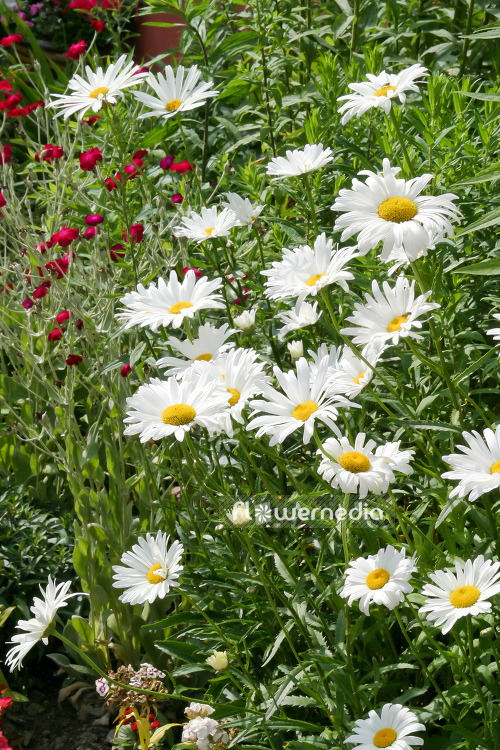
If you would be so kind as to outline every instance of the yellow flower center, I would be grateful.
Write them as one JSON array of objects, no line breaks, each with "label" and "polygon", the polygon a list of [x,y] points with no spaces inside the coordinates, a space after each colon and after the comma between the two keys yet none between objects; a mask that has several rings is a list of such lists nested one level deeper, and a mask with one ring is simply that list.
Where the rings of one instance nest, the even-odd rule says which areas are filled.
[{"label": "yellow flower center", "polygon": [[229,406],[233,406],[238,403],[239,400],[241,395],[239,391],[235,389],[229,388],[226,390],[232,395],[229,399]]},{"label": "yellow flower center", "polygon": [[384,569],[380,568],[373,571],[369,573],[365,580],[365,582],[369,589],[374,590],[380,589],[384,587],[387,582],[389,581],[390,575],[388,571]]},{"label": "yellow flower center", "polygon": [[358,375],[354,380],[354,382],[357,386],[358,385],[360,384],[360,380],[365,376],[365,371],[364,371]]},{"label": "yellow flower center", "polygon": [[95,99],[99,98],[100,95],[104,96],[109,92],[109,88],[102,86],[92,91],[88,96]]},{"label": "yellow flower center", "polygon": [[387,96],[388,91],[395,91],[397,90],[395,86],[387,85],[385,85],[376,91],[373,95],[373,96],[378,97],[383,96]]},{"label": "yellow flower center", "polygon": [[169,313],[175,315],[179,314],[183,309],[185,309],[189,308],[193,306],[191,302],[185,301],[181,301],[177,303],[176,303],[169,308]]},{"label": "yellow flower center", "polygon": [[368,471],[370,468],[370,461],[363,453],[356,451],[348,451],[341,455],[339,459],[340,465],[346,470],[352,473],[358,473]]},{"label": "yellow flower center", "polygon": [[378,731],[375,735],[373,739],[373,744],[378,748],[386,748],[393,744],[397,737],[397,733],[391,728],[385,728]]},{"label": "yellow flower center", "polygon": [[166,105],[166,110],[170,112],[175,111],[181,106],[182,102],[182,101],[178,99],[174,99],[169,101]]},{"label": "yellow flower center", "polygon": [[210,236],[211,236],[215,228],[216,227],[209,227],[204,230],[207,235]]},{"label": "yellow flower center", "polygon": [[148,582],[152,584],[156,584],[160,583],[165,580],[165,575],[160,575],[156,573],[157,570],[162,569],[162,565],[159,563],[155,563],[149,570],[147,574],[147,578]]},{"label": "yellow flower center", "polygon": [[306,401],[296,406],[292,412],[292,416],[296,419],[305,422],[313,413],[317,411],[318,407],[317,403],[313,401]]},{"label": "yellow flower center", "polygon": [[378,215],[383,219],[390,222],[401,223],[409,221],[418,213],[418,209],[415,203],[410,199],[403,197],[392,197],[385,200],[378,206]]},{"label": "yellow flower center", "polygon": [[387,327],[387,332],[393,332],[400,331],[403,323],[408,322],[408,314],[403,314],[405,315],[395,317],[389,324]]},{"label": "yellow flower center", "polygon": [[206,353],[195,357],[195,361],[210,361],[212,358],[212,354]]},{"label": "yellow flower center", "polygon": [[165,408],[162,413],[162,419],[163,423],[178,426],[187,424],[193,421],[196,415],[196,411],[191,405],[180,403]]},{"label": "yellow flower center", "polygon": [[497,461],[492,465],[490,470],[490,474],[499,473],[500,473],[500,461]]},{"label": "yellow flower center", "polygon": [[318,281],[327,274],[321,273],[310,277],[306,282],[306,285],[310,287],[315,286]]},{"label": "yellow flower center", "polygon": [[450,603],[457,608],[462,608],[471,607],[478,599],[481,592],[475,585],[465,585],[459,587],[452,592],[450,596]]}]

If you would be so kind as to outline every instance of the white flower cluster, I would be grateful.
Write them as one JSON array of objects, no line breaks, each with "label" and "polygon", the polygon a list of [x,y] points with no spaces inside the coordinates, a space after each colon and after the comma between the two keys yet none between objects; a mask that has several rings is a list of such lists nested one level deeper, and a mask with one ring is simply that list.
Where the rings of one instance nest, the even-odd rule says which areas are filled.
[{"label": "white flower cluster", "polygon": [[[130,686],[135,687],[143,687],[145,680],[158,679],[162,679],[165,677],[165,673],[148,663],[142,663],[139,670],[132,677],[129,682]],[[128,668],[132,669],[131,664]]]},{"label": "white flower cluster", "polygon": [[209,718],[214,709],[205,704],[195,703],[191,703],[189,707],[184,710],[190,721],[183,727],[182,738],[182,742],[195,744],[199,750],[210,750],[215,747],[221,748],[227,746],[229,741],[229,736],[227,731],[223,729],[217,720]]}]

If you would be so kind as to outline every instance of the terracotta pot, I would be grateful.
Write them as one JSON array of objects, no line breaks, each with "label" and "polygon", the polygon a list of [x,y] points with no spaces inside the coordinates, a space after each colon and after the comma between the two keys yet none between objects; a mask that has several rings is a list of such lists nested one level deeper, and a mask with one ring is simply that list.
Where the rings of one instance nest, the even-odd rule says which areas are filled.
[{"label": "terracotta pot", "polygon": [[146,16],[136,16],[135,21],[136,29],[139,35],[135,40],[135,49],[134,58],[137,63],[146,62],[160,55],[165,55],[162,61],[166,64],[171,64],[173,53],[179,46],[183,28],[182,24],[175,27],[158,27],[146,25],[151,22],[174,23],[179,23],[179,16],[171,13],[157,13]]}]

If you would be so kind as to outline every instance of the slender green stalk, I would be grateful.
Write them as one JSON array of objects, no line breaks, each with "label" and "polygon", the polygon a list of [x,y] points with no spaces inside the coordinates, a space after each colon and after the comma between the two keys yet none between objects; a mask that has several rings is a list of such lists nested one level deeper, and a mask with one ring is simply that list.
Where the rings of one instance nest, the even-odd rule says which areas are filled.
[{"label": "slender green stalk", "polygon": [[395,132],[398,140],[400,144],[404,159],[406,171],[410,178],[414,176],[414,171],[412,162],[409,156],[403,136],[397,120],[393,105],[391,106],[390,113],[390,118]]},{"label": "slender green stalk", "polygon": [[470,614],[466,616],[467,623],[468,645],[469,667],[469,671],[475,687],[477,695],[482,707],[484,718],[484,726],[485,740],[491,748],[493,746],[490,729],[490,722],[491,724],[489,713],[483,694],[480,682],[479,681],[475,664],[474,653],[474,643],[472,625],[472,617]]},{"label": "slender green stalk", "polygon": [[461,80],[464,74],[467,60],[467,55],[470,42],[469,36],[470,36],[472,29],[472,25],[474,12],[475,0],[469,0],[469,4],[468,11],[465,34],[462,47],[460,68],[459,70],[458,79]]},{"label": "slender green stalk", "polygon": [[353,59],[354,53],[356,49],[358,38],[358,29],[360,9],[360,0],[354,0],[352,25],[350,46],[349,51],[349,62],[352,63]]},{"label": "slender green stalk", "polygon": [[304,174],[303,179],[307,194],[310,208],[311,221],[312,221],[315,237],[319,234],[318,224],[316,214],[316,210],[312,193],[312,190],[308,174]]}]

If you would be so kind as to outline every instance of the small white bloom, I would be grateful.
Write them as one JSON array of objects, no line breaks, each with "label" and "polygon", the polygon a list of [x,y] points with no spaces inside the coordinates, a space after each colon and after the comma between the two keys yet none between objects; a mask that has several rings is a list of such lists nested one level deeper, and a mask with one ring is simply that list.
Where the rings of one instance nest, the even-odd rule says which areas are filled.
[{"label": "small white bloom", "polygon": [[[332,346],[329,351],[327,345],[323,342],[316,352],[312,350],[308,350],[308,354],[311,356],[313,361],[309,363],[310,365],[310,369],[313,379],[317,376],[318,367],[321,361],[326,357],[328,357],[328,381],[330,381],[332,375],[335,374],[339,359],[343,348]],[[335,393],[344,393],[343,390],[335,388]]]},{"label": "small white bloom", "polygon": [[394,473],[398,472],[407,475],[413,474],[413,469],[410,464],[415,454],[415,450],[400,450],[400,441],[395,442],[387,443],[376,448],[375,455],[380,458],[385,459]]},{"label": "small white bloom", "polygon": [[250,310],[246,310],[241,313],[241,315],[233,317],[234,324],[238,329],[243,331],[248,330],[254,327],[255,323],[256,309],[252,309]]},{"label": "small white bloom", "polygon": [[291,358],[293,364],[297,360],[304,356],[304,351],[303,342],[299,340],[300,341],[293,341],[287,344],[287,348],[290,353]]},{"label": "small white bloom", "polygon": [[[333,431],[339,433],[335,423],[339,408],[347,408],[355,405],[344,397],[333,393],[327,388],[329,360],[326,356],[319,364],[315,378],[312,375],[309,363],[303,358],[298,360],[295,373],[292,369],[287,373],[282,372],[279,367],[274,366],[274,374],[285,395],[281,393],[267,383],[261,385],[261,390],[267,400],[257,400],[250,402],[250,406],[255,410],[252,414],[253,419],[247,424],[247,430],[257,429],[256,437],[260,437],[265,434],[271,436],[270,445],[273,446],[284,441],[292,433],[303,428],[303,441],[306,445],[312,437],[316,420],[326,423]],[[263,416],[254,416],[262,411]]]},{"label": "small white bloom", "polygon": [[350,290],[347,283],[355,277],[345,266],[358,255],[355,247],[338,248],[334,249],[332,240],[326,240],[326,234],[323,233],[316,238],[313,249],[308,245],[296,247],[292,250],[284,249],[282,260],[273,262],[271,268],[260,272],[269,279],[265,282],[265,293],[268,298],[280,300],[296,297],[300,300],[304,300],[308,295],[316,296],[320,290],[331,284],[337,284],[346,291]]},{"label": "small white bloom", "polygon": [[228,667],[229,663],[226,651],[220,651],[214,650],[212,655],[207,658],[206,661],[214,670],[219,671],[223,671]]},{"label": "small white bloom", "polygon": [[97,113],[101,108],[103,103],[116,104],[125,89],[140,83],[148,72],[139,72],[140,68],[132,61],[124,65],[127,55],[122,55],[117,61],[109,66],[105,72],[99,66],[95,73],[89,65],[85,67],[87,80],[77,73],[68,81],[68,87],[72,93],[68,94],[54,94],[48,106],[60,110],[54,115],[57,117],[63,114],[65,119],[78,112],[78,119],[82,119],[88,108]]},{"label": "small white bloom", "polygon": [[186,433],[195,425],[205,427],[211,435],[218,425],[216,418],[227,406],[227,390],[210,376],[208,367],[198,368],[190,368],[179,382],[174,376],[165,381],[155,378],[148,383],[140,386],[134,395],[127,398],[127,416],[123,419],[127,426],[124,435],[140,435],[140,442],[146,442],[151,439],[156,440],[172,436],[181,443]]},{"label": "small white bloom", "polygon": [[104,698],[108,694],[109,690],[109,684],[107,679],[103,677],[96,679],[95,683],[96,691],[100,696]]},{"label": "small white bloom", "polygon": [[371,367],[353,353],[348,347],[344,347],[342,355],[333,369],[331,377],[332,383],[337,389],[337,391],[346,395],[350,398],[355,397],[371,382],[374,372],[373,368],[375,368],[382,354],[387,347],[383,341],[375,340],[365,346],[361,353],[365,360],[369,362]]},{"label": "small white bloom", "polygon": [[166,677],[165,673],[148,663],[142,663],[140,666],[140,670],[147,678],[152,679],[162,679]]},{"label": "small white bloom", "polygon": [[417,84],[423,82],[418,80],[420,77],[429,75],[427,68],[415,63],[397,74],[392,74],[382,71],[379,75],[367,74],[367,82],[349,84],[349,88],[356,93],[340,96],[338,101],[346,101],[339,109],[339,114],[343,114],[342,125],[346,124],[353,116],[360,117],[371,108],[381,108],[386,114],[390,112],[392,101],[398,98],[402,104],[406,101],[406,91],[419,92]]},{"label": "small white bloom", "polygon": [[298,330],[304,327],[315,324],[321,316],[322,312],[317,312],[318,303],[311,304],[299,299],[296,303],[294,308],[277,316],[285,324],[280,330],[278,334],[278,339],[283,340],[290,331]]},{"label": "small white bloom", "polygon": [[147,290],[143,285],[139,284],[136,291],[127,293],[120,300],[125,306],[116,316],[119,321],[126,321],[125,330],[137,325],[144,327],[150,327],[155,333],[161,325],[165,327],[171,324],[173,328],[179,328],[182,324],[185,317],[193,318],[196,313],[203,309],[221,309],[225,307],[221,294],[215,292],[222,287],[222,281],[219,277],[212,281],[205,277],[197,280],[193,270],[189,270],[180,284],[175,270],[171,272],[168,285],[161,277],[158,281],[158,287],[151,283]]},{"label": "small white bloom", "polygon": [[423,596],[428,597],[420,612],[427,614],[427,619],[442,629],[443,634],[447,634],[459,619],[469,614],[474,616],[491,612],[491,605],[490,598],[500,592],[500,562],[492,562],[481,555],[474,560],[468,559],[464,565],[458,562],[455,563],[455,571],[449,568],[429,574],[434,584],[426,584],[421,591]]},{"label": "small white bloom", "polygon": [[198,750],[211,750],[215,746],[220,747],[228,744],[228,734],[220,725],[216,720],[198,715],[186,724],[183,729],[182,736],[182,742],[196,744]]},{"label": "small white bloom", "polygon": [[440,307],[437,303],[427,302],[432,292],[427,292],[415,298],[415,281],[410,282],[404,277],[398,277],[395,287],[391,288],[388,282],[384,282],[381,290],[377,281],[372,282],[373,297],[365,292],[366,305],[355,304],[355,312],[346,320],[353,325],[341,330],[343,334],[353,337],[354,344],[385,343],[398,344],[401,337],[409,337],[418,340],[423,338],[412,329],[421,329],[423,321],[419,320],[420,316]]},{"label": "small white bloom", "polygon": [[379,550],[376,554],[358,558],[350,563],[346,571],[346,578],[344,586],[340,594],[343,598],[347,598],[350,607],[354,601],[359,601],[359,608],[365,615],[369,615],[370,604],[382,605],[392,610],[403,601],[405,595],[412,592],[413,588],[409,582],[412,574],[417,571],[415,555],[407,560],[405,549],[398,551],[392,546],[387,547]]},{"label": "small white bloom", "polygon": [[183,568],[180,562],[184,549],[182,544],[176,540],[168,547],[169,536],[159,531],[155,537],[148,532],[145,539],[140,537],[137,544],[132,546],[132,551],[125,552],[121,558],[121,566],[113,566],[113,587],[126,590],[118,597],[121,601],[131,604],[142,604],[146,602],[152,603],[158,598],[163,599],[171,589],[179,586],[179,575]]},{"label": "small white bloom", "polygon": [[174,227],[173,232],[178,237],[186,237],[194,240],[198,243],[214,238],[228,236],[231,230],[237,223],[236,214],[225,207],[219,215],[217,211],[217,207],[214,206],[209,208],[201,207],[201,215],[192,210],[189,217],[182,217],[182,224]]},{"label": "small white bloom", "polygon": [[224,323],[219,329],[207,323],[198,328],[198,336],[191,341],[187,340],[181,341],[174,337],[169,337],[166,344],[181,353],[186,359],[168,356],[160,359],[157,363],[158,368],[168,368],[164,374],[182,376],[189,367],[196,361],[210,361],[234,346],[234,342],[224,343],[236,331]]},{"label": "small white bloom", "polygon": [[[487,331],[487,335],[491,335],[495,341],[500,341],[500,328],[492,328]],[[498,321],[500,321],[500,314],[496,313],[498,314],[493,314],[493,317]]]},{"label": "small white bloom", "polygon": [[234,526],[241,526],[245,525],[251,521],[251,518],[249,510],[248,502],[238,501],[233,506],[230,512],[225,513]]},{"label": "small white bloom", "polygon": [[244,198],[233,192],[229,192],[227,195],[227,201],[222,203],[223,206],[231,211],[235,214],[237,220],[235,225],[249,228],[250,230],[264,208],[264,205],[258,205],[254,207],[248,198]]},{"label": "small white bloom", "polygon": [[205,718],[213,713],[215,709],[208,705],[203,703],[191,702],[189,706],[184,709],[184,713],[185,713],[188,719],[193,719],[200,715],[201,718]]},{"label": "small white bloom", "polygon": [[417,716],[409,709],[399,704],[384,704],[379,715],[375,710],[370,710],[368,719],[359,719],[355,722],[354,733],[345,740],[344,742],[359,746],[359,750],[379,750],[383,748],[390,750],[410,750],[415,746],[424,745],[424,740],[416,736],[414,732],[425,731],[425,726],[418,722]]},{"label": "small white bloom", "polygon": [[370,492],[377,495],[386,492],[390,483],[395,480],[392,466],[387,458],[378,457],[373,451],[376,446],[375,440],[368,440],[365,445],[366,433],[359,433],[356,438],[353,447],[347,437],[331,438],[327,439],[322,447],[322,451],[318,450],[317,454],[322,458],[318,471],[321,476],[335,488],[339,487],[345,493],[357,493],[362,500]]},{"label": "small white bloom", "polygon": [[469,432],[463,432],[463,436],[469,446],[458,445],[457,447],[462,453],[443,456],[443,460],[454,468],[442,474],[443,479],[459,480],[459,484],[451,491],[449,497],[465,498],[469,494],[469,501],[473,502],[485,493],[500,489],[500,424],[494,432],[487,427],[482,435],[476,431]]},{"label": "small white bloom", "polygon": [[332,152],[330,148],[324,149],[321,143],[317,145],[306,145],[303,150],[297,149],[293,151],[289,150],[286,151],[286,157],[276,157],[272,159],[268,165],[267,174],[277,179],[287,177],[300,176],[314,170],[320,169],[328,163],[333,160]]},{"label": "small white bloom", "polygon": [[139,119],[154,116],[158,116],[166,120],[181,112],[195,109],[203,105],[208,98],[217,97],[218,93],[213,87],[213,81],[198,84],[201,74],[196,65],[192,66],[187,73],[186,79],[184,81],[185,69],[181,64],[175,73],[172,67],[168,64],[163,73],[159,72],[156,77],[150,72],[147,77],[147,82],[157,95],[156,97],[141,91],[134,91],[134,96],[148,107],[150,110],[139,115]]},{"label": "small white bloom", "polygon": [[[400,268],[409,264],[410,260],[407,255],[404,249],[402,247],[398,248],[394,248],[385,260],[385,263],[389,264],[394,261],[394,264],[388,268],[387,272],[388,276],[391,276]],[[435,249],[436,242],[440,241],[442,238],[440,234],[436,233],[434,237],[429,240],[429,243],[426,249],[422,249],[418,251],[416,260],[428,256],[428,250],[432,250]]]},{"label": "small white bloom", "polygon": [[343,212],[335,223],[335,230],[343,229],[341,242],[358,233],[357,242],[359,253],[364,255],[383,241],[381,259],[386,261],[394,250],[403,251],[409,260],[417,260],[420,252],[435,244],[444,234],[453,235],[452,221],[456,221],[460,214],[453,202],[458,196],[448,193],[437,196],[420,196],[422,191],[434,175],[426,174],[408,181],[395,177],[400,171],[400,167],[391,167],[388,159],[383,159],[383,173],[376,173],[369,170],[362,171],[359,175],[368,175],[365,183],[354,178],[351,189],[342,189],[331,210]]},{"label": "small white bloom", "polygon": [[42,598],[35,597],[30,610],[34,617],[28,620],[20,620],[17,624],[17,629],[24,631],[13,636],[9,644],[16,644],[7,653],[5,663],[12,671],[17,667],[22,667],[22,662],[24,658],[37,642],[41,640],[46,646],[48,642],[47,633],[55,617],[57,610],[66,605],[69,598],[80,594],[69,594],[68,591],[71,585],[71,581],[58,584],[49,575],[46,590],[39,586]]}]

